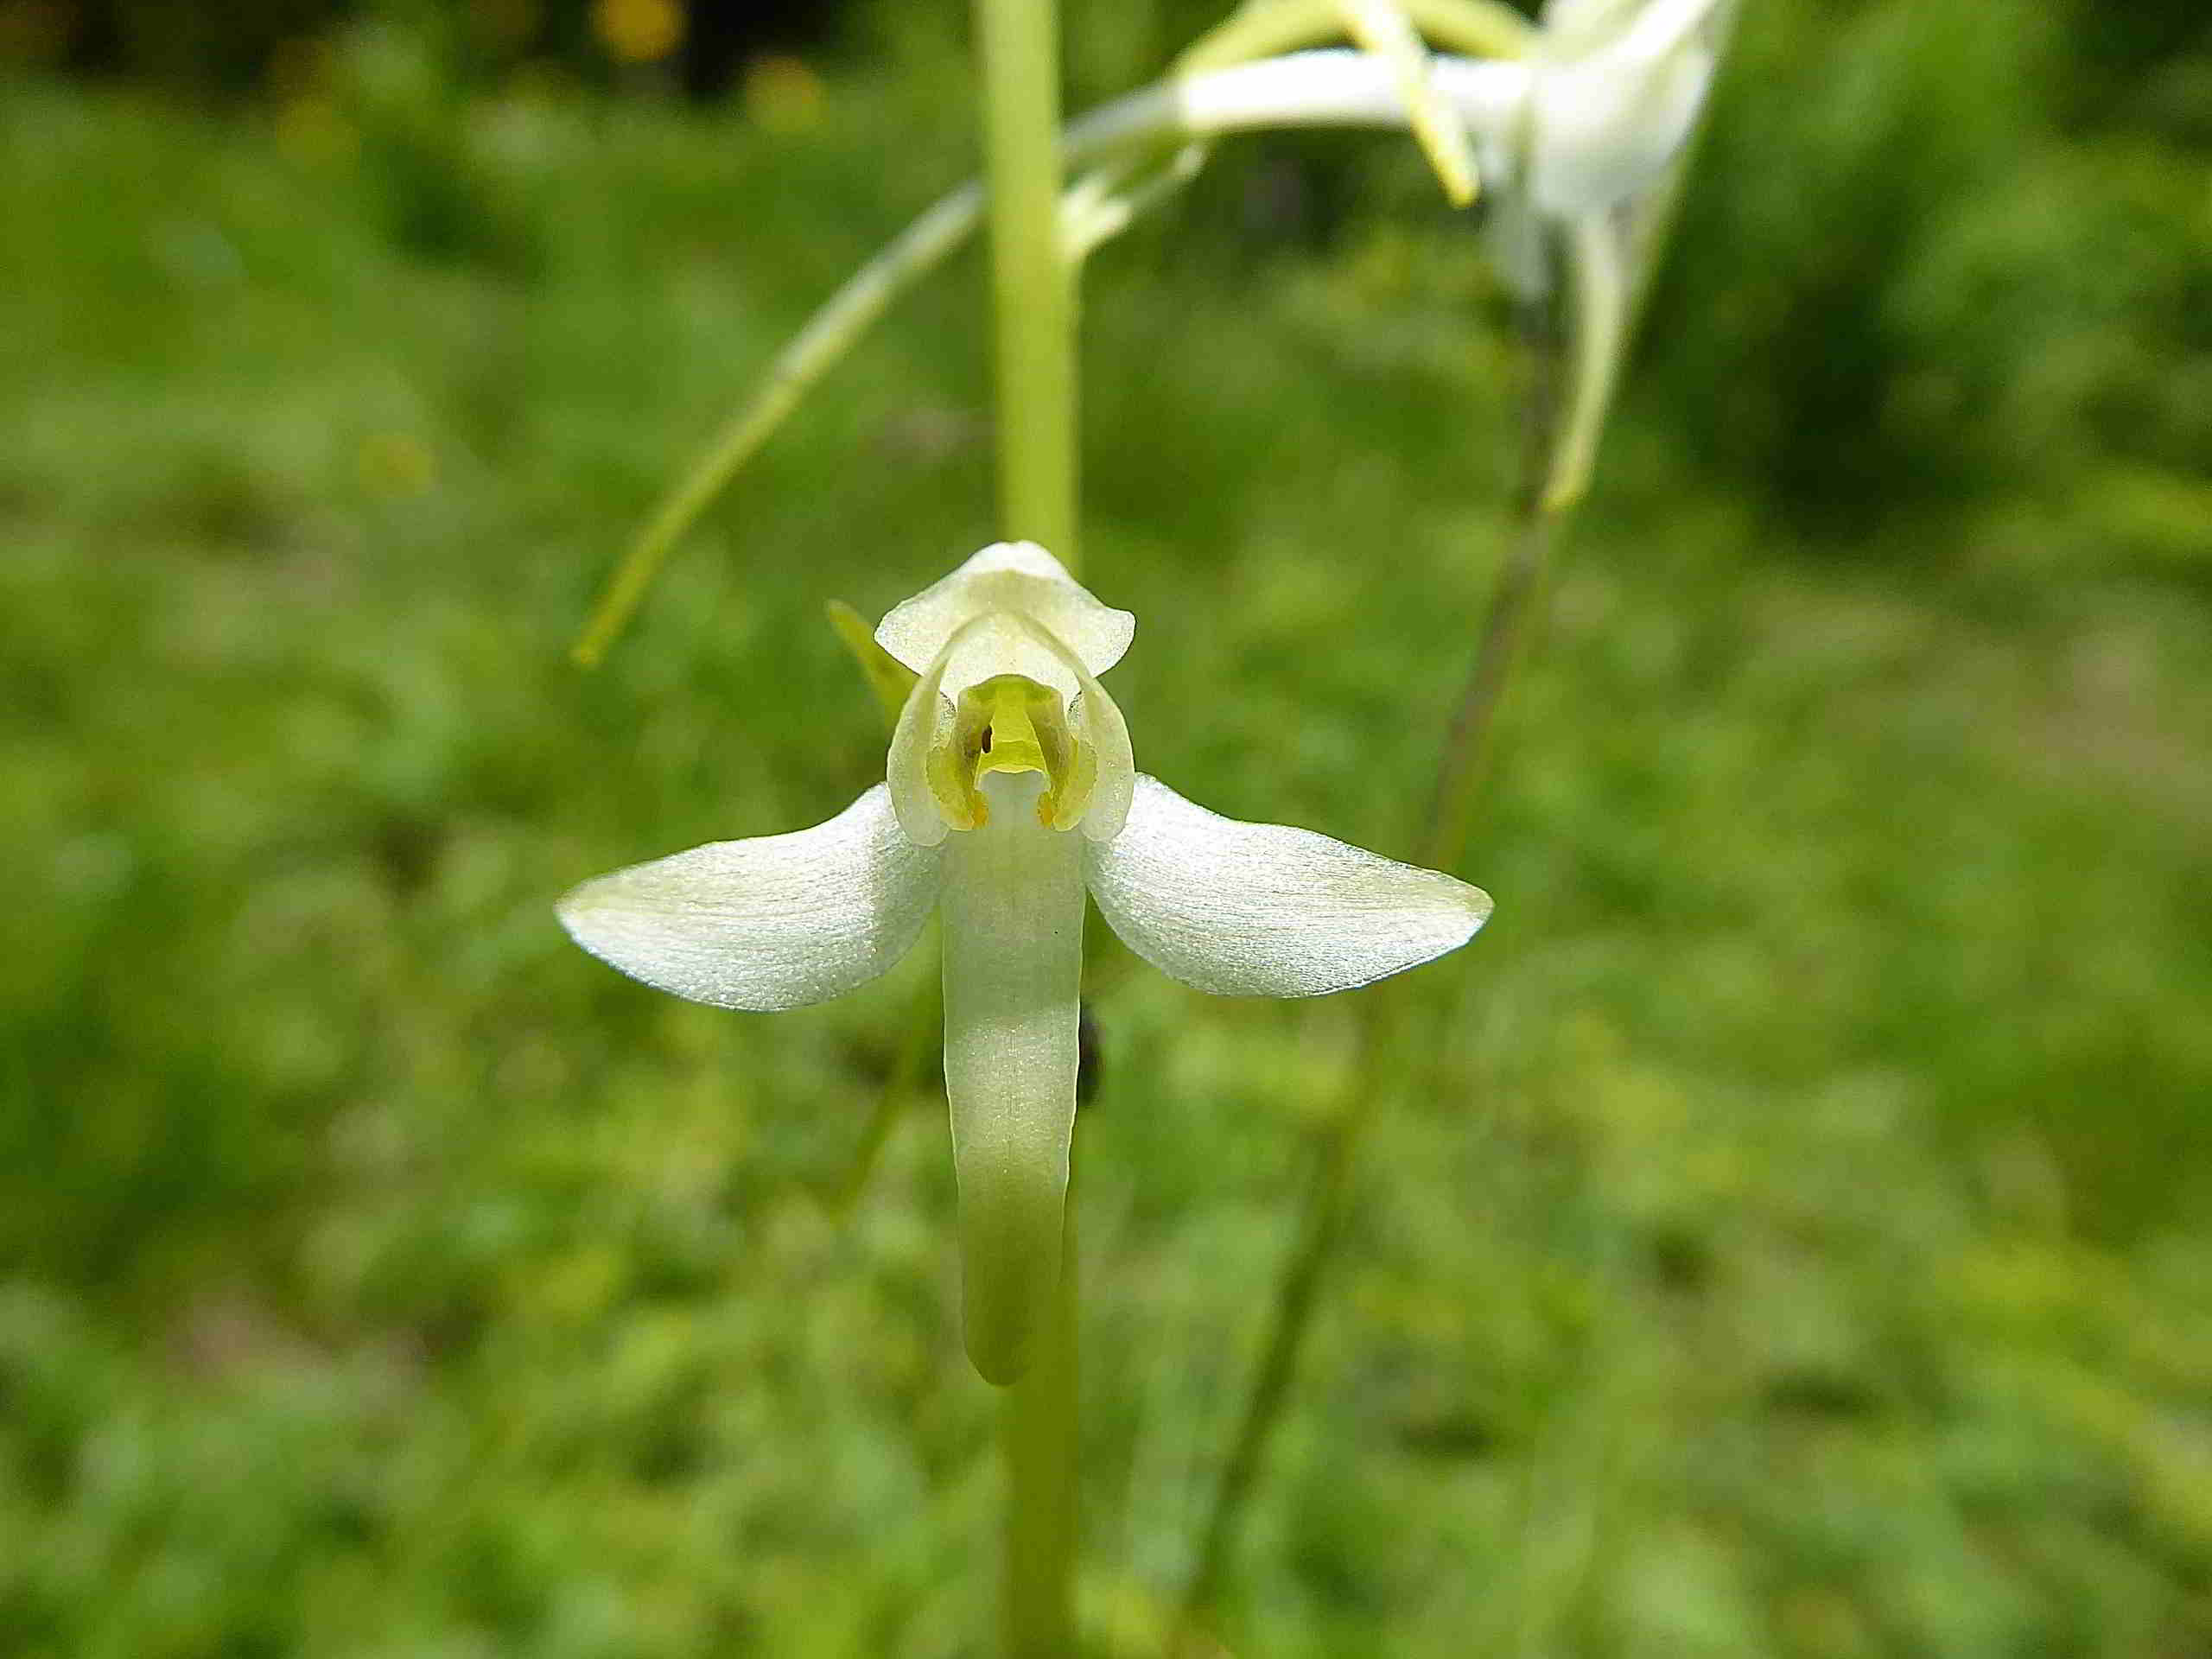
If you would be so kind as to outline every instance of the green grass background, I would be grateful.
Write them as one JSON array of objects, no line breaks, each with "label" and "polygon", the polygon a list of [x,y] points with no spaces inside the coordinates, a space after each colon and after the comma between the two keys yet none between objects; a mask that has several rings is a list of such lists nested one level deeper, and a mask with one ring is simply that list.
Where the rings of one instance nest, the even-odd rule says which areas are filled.
[{"label": "green grass background", "polygon": [[[0,1651],[54,1659],[982,1653],[995,1566],[992,1400],[960,1355],[943,1107],[915,1092],[849,1220],[833,1211],[931,964],[823,1008],[767,1019],[690,1007],[618,978],[564,942],[550,904],[574,880],[658,852],[826,818],[880,771],[878,716],[821,616],[831,596],[879,613],[992,536],[980,270],[971,257],[904,308],[780,437],[689,545],[604,671],[580,676],[563,653],[619,544],[773,346],[858,257],[970,164],[961,42],[933,12],[833,64],[811,126],[522,79],[464,93],[401,31],[339,39],[305,92],[225,111],[16,75],[0,103],[0,812],[10,880],[0,995]],[[1355,1002],[1242,1004],[1187,993],[1102,939],[1092,992],[1105,1066],[1084,1148],[1085,1617],[1100,1654],[1158,1652],[1289,1239],[1313,1124],[1354,1092],[1385,1097],[1348,1238],[1233,1572],[1225,1633],[1247,1655],[2193,1656],[2212,1643],[2212,52],[2202,29],[2079,5],[1755,1],[1637,370],[1512,707],[1466,870],[1499,904],[1475,944],[1405,982],[1414,1036],[1372,1076],[1354,1071]],[[1141,624],[1116,682],[1144,766],[1214,808],[1407,851],[1502,538],[1511,417],[1499,295],[1402,142],[1351,139],[1235,145],[1192,197],[1094,264],[1085,317],[1088,581]]]}]

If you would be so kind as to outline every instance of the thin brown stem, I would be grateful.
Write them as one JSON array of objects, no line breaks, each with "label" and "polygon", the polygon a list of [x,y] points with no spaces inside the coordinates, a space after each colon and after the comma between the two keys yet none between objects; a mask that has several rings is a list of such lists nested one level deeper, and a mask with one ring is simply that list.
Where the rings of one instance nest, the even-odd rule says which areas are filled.
[{"label": "thin brown stem", "polygon": [[1448,727],[1438,772],[1420,861],[1447,871],[1458,864],[1471,832],[1478,788],[1486,770],[1496,722],[1537,618],[1562,515],[1546,505],[1560,406],[1558,386],[1559,346],[1548,309],[1533,302],[1522,308],[1522,327],[1528,374],[1522,457],[1513,533],[1496,576],[1475,655]]},{"label": "thin brown stem", "polygon": [[[1298,1239],[1277,1284],[1268,1332],[1185,1592],[1181,1652],[1193,1656],[1208,1650],[1204,1634],[1271,1438],[1294,1378],[1319,1289],[1350,1213],[1350,1192],[1357,1146],[1372,1112],[1348,1109],[1334,1114],[1315,1134]],[[1387,985],[1370,991],[1370,1015],[1361,1024],[1354,1076],[1371,1076],[1376,1059],[1389,1050],[1402,1023],[1403,998],[1399,986]]]},{"label": "thin brown stem", "polygon": [[[1355,1075],[1363,1085],[1315,1135],[1297,1239],[1276,1285],[1267,1338],[1188,1581],[1183,1604],[1184,1650],[1197,1654],[1272,1436],[1288,1396],[1322,1283],[1349,1218],[1357,1150],[1380,1113],[1381,1094],[1371,1087],[1402,1033],[1408,1007],[1402,988],[1389,984],[1368,992],[1363,1008]],[[1496,722],[1537,619],[1561,515],[1545,503],[1558,416],[1560,349],[1549,308],[1532,304],[1522,312],[1521,329],[1527,361],[1526,414],[1512,539],[1498,571],[1468,677],[1448,726],[1440,760],[1421,861],[1448,871],[1459,862],[1473,821],[1473,803],[1490,755]]]}]

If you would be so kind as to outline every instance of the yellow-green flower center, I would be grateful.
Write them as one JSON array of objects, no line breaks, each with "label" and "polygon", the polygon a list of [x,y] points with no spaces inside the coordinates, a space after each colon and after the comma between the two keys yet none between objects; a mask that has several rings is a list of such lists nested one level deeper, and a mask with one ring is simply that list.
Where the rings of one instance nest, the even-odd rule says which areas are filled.
[{"label": "yellow-green flower center", "polygon": [[926,764],[930,788],[947,821],[957,829],[973,829],[988,821],[988,810],[979,788],[980,779],[992,772],[1041,772],[1047,784],[1037,804],[1038,819],[1049,829],[1065,830],[1076,824],[1089,804],[1096,772],[1096,756],[1073,735],[1059,692],[1021,675],[1007,673],[976,683],[960,694],[951,728],[929,752]]}]

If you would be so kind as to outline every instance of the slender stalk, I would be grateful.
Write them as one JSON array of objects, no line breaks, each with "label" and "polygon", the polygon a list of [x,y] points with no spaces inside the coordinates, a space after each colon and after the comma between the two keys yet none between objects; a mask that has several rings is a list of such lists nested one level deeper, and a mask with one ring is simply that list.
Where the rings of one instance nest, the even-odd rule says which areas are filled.
[{"label": "slender stalk", "polygon": [[[1450,871],[1463,855],[1497,718],[1534,622],[1562,513],[1550,504],[1561,355],[1550,307],[1531,302],[1520,319],[1529,377],[1514,537],[1497,577],[1472,663],[1444,741],[1420,862]],[[1351,1097],[1318,1132],[1312,1154],[1297,1239],[1277,1281],[1268,1333],[1186,1586],[1183,1609],[1186,1643],[1198,1639],[1214,1603],[1259,1471],[1288,1394],[1321,1284],[1349,1216],[1352,1175],[1358,1149],[1380,1109],[1382,1093],[1370,1089]],[[1407,994],[1395,983],[1370,988],[1363,1001],[1356,1077],[1377,1077],[1404,1025]]]},{"label": "slender stalk", "polygon": [[1555,441],[1560,424],[1561,351],[1552,307],[1533,300],[1522,307],[1520,321],[1527,375],[1522,445],[1512,537],[1496,577],[1474,658],[1448,728],[1439,767],[1421,862],[1449,870],[1462,856],[1471,826],[1477,789],[1485,772],[1496,719],[1517,668],[1548,579],[1550,556],[1565,513],[1556,498]]},{"label": "slender stalk", "polygon": [[[1184,1596],[1180,1651],[1194,1655],[1210,1647],[1203,1636],[1272,1434],[1295,1374],[1316,1294],[1346,1217],[1353,1147],[1366,1113],[1340,1110],[1319,1129],[1309,1168],[1297,1240],[1276,1285],[1268,1335],[1197,1551]],[[1363,1024],[1356,1075],[1372,1075],[1370,1062],[1376,1047],[1371,1027]],[[1398,1003],[1395,986],[1370,989],[1371,1002]]]},{"label": "slender stalk", "polygon": [[988,180],[995,324],[1001,531],[1009,537],[1035,540],[1048,548],[1072,571],[1077,568],[1077,374],[1071,270],[1062,252],[1058,226],[1061,176],[1057,18],[1053,0],[976,0],[984,92],[983,138]]},{"label": "slender stalk", "polygon": [[[1077,359],[1072,264],[1061,245],[1058,28],[1054,0],[976,0],[995,322],[1001,533],[1045,544],[1072,571],[1077,568]],[[1074,1659],[1073,1585],[1077,1538],[1077,1290],[1071,1205],[1066,1205],[1052,1313],[1033,1339],[1027,1368],[1002,1395],[1001,1432],[1008,1478],[1004,1542],[1003,1643],[1009,1659]],[[1075,983],[1068,986],[1066,1085],[1071,1116],[1077,1066]],[[1083,912],[1078,875],[1071,940],[1077,978]],[[948,955],[948,1039],[955,996]],[[948,1041],[948,1089],[952,1087],[954,1046]]]},{"label": "slender stalk", "polygon": [[1076,1321],[1077,1284],[1076,1216],[1071,1187],[1060,1250],[1060,1282],[1052,1321],[1030,1370],[1001,1393],[1001,1432],[1007,1471],[1008,1507],[1004,1537],[1003,1648],[1011,1659],[1070,1659],[1076,1652],[1071,1593],[1077,1536],[1077,1446],[1078,1374]]}]

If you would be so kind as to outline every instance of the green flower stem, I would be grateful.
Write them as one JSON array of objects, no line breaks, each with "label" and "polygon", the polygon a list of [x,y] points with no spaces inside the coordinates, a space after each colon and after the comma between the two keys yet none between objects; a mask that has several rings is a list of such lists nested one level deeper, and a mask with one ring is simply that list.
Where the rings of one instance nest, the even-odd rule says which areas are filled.
[{"label": "green flower stem", "polygon": [[[1062,249],[1058,28],[1054,0],[976,0],[995,335],[1001,534],[1044,544],[1072,572],[1077,569],[1077,365],[1072,264]],[[1002,1394],[1001,1429],[1008,1484],[1004,1537],[1003,1644],[1009,1659],[1074,1659],[1073,1572],[1077,1544],[1077,1288],[1071,1211],[1064,1227],[1051,1315],[1032,1338],[1026,1369]],[[1069,944],[1074,969],[1065,1000],[1068,1108],[1071,1113],[1083,908],[1078,884]],[[947,1091],[960,1069],[954,1032],[967,974],[956,972],[951,919],[947,919]],[[976,1312],[971,1281],[979,1262],[971,1239],[967,1262],[971,1321]],[[961,1115],[955,1099],[956,1151]]]},{"label": "green flower stem", "polygon": [[976,0],[984,93],[983,140],[987,170],[996,359],[1001,531],[1006,538],[1036,540],[1072,572],[1077,569],[1077,374],[1072,270],[1060,247],[1059,213],[1061,176],[1057,18],[1052,0]]},{"label": "green flower stem", "polygon": [[[1419,862],[1450,872],[1463,857],[1497,718],[1536,617],[1564,510],[1552,505],[1563,354],[1549,307],[1531,303],[1522,315],[1529,372],[1514,539],[1499,569],[1473,661],[1444,743]],[[1315,1138],[1296,1242],[1277,1281],[1267,1336],[1185,1589],[1182,1625],[1193,1643],[1202,1636],[1296,1369],[1320,1287],[1346,1221],[1357,1153],[1382,1103],[1378,1090],[1356,1092],[1320,1128]],[[1370,988],[1363,1002],[1356,1077],[1373,1077],[1399,1044],[1407,1015],[1406,992],[1395,983]]]},{"label": "green flower stem", "polygon": [[1071,1595],[1077,1533],[1077,1439],[1078,1375],[1076,1320],[1077,1300],[1077,1225],[1071,1185],[1062,1238],[1059,1286],[1052,1318],[1029,1372],[1001,1393],[1001,1431],[1007,1480],[1007,1517],[1004,1533],[1003,1651],[1012,1659],[1071,1659],[1077,1652]]}]

